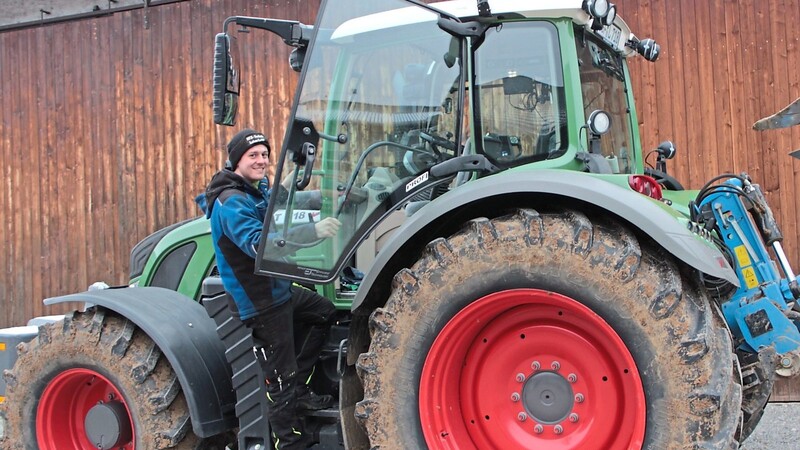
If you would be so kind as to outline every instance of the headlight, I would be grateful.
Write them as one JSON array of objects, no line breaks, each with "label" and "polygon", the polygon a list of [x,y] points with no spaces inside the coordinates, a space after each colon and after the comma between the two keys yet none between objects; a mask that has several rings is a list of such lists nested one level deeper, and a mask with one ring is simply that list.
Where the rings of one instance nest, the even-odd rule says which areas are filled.
[{"label": "headlight", "polygon": [[608,0],[584,0],[582,7],[583,10],[589,14],[592,18],[601,20],[609,14],[610,5]]},{"label": "headlight", "polygon": [[611,123],[611,119],[607,112],[600,110],[596,110],[590,114],[587,124],[592,134],[599,136],[607,133],[610,129]]},{"label": "headlight", "polygon": [[609,27],[614,21],[616,17],[616,6],[612,3],[609,8],[608,12],[604,20],[604,24]]}]

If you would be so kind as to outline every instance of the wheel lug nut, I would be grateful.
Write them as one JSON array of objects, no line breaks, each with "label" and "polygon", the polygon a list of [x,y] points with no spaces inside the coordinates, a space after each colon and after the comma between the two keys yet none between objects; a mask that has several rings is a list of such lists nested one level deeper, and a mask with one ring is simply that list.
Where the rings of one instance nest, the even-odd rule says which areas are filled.
[{"label": "wheel lug nut", "polygon": [[525,375],[522,373],[518,373],[516,376],[516,381],[521,383],[521,382],[525,381]]},{"label": "wheel lug nut", "polygon": [[567,378],[569,382],[574,383],[577,381],[577,375],[573,373],[570,373]]},{"label": "wheel lug nut", "polygon": [[517,416],[519,421],[524,422],[526,419],[527,421],[527,415],[525,412],[521,412],[517,414],[519,415]]},{"label": "wheel lug nut", "polygon": [[515,392],[511,394],[511,400],[514,402],[518,402],[520,399],[521,398],[519,393]]},{"label": "wheel lug nut", "polygon": [[543,433],[544,429],[542,425],[541,424],[537,424],[534,428],[534,432],[538,434],[539,434]]},{"label": "wheel lug nut", "polygon": [[579,418],[578,414],[574,413],[570,413],[569,418],[570,422],[574,423],[578,422]]},{"label": "wheel lug nut", "polygon": [[578,403],[582,403],[585,399],[584,395],[580,393],[579,393],[575,395],[575,401]]},{"label": "wheel lug nut", "polygon": [[563,429],[561,425],[556,425],[553,430],[555,434],[560,435],[563,431]]},{"label": "wheel lug nut", "polygon": [[536,371],[540,370],[541,366],[540,362],[538,361],[533,361],[531,365],[531,368],[535,371]]},{"label": "wheel lug nut", "polygon": [[560,369],[560,363],[557,361],[553,361],[551,365],[551,368],[556,371]]}]

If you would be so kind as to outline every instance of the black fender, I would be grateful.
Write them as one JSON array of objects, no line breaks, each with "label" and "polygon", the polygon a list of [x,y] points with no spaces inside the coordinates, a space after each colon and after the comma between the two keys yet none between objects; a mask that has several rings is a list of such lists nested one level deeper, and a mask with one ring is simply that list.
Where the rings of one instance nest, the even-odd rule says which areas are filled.
[{"label": "black fender", "polygon": [[225,358],[225,348],[216,331],[216,325],[199,303],[175,291],[154,287],[132,287],[128,288],[97,290],[46,299],[43,303],[50,305],[67,302],[85,302],[108,309],[130,320],[151,338],[167,358],[176,374],[187,401],[194,433],[201,438],[209,437],[234,428],[238,426],[235,415],[235,397],[231,382],[232,372]]},{"label": "black fender", "polygon": [[[377,256],[362,282],[352,306],[353,312],[366,312],[378,305],[388,292],[375,292],[374,287],[377,280],[393,276],[405,261],[397,262],[408,249],[418,250],[436,235],[438,229],[448,229],[446,223],[459,222],[487,214],[486,208],[514,208],[536,203],[528,199],[536,198],[549,204],[580,205],[603,210],[626,221],[659,244],[679,260],[705,274],[739,285],[738,279],[722,252],[709,241],[693,233],[661,204],[633,191],[581,172],[548,169],[510,171],[472,181],[452,190],[418,210],[397,230]],[[363,304],[367,311],[358,311]]]}]

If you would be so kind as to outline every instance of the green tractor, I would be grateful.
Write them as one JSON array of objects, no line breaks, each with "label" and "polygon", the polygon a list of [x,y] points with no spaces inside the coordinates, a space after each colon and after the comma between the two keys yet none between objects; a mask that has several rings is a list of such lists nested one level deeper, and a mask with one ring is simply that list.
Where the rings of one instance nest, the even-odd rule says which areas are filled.
[{"label": "green tractor", "polygon": [[[335,302],[339,315],[315,376],[316,390],[337,395],[339,407],[307,416],[306,425],[319,433],[318,449],[607,449],[738,448],[758,423],[777,376],[795,376],[800,366],[799,288],[781,246],[782,236],[760,189],[745,173],[717,176],[699,190],[686,190],[666,172],[675,147],[666,141],[655,150],[655,167],[647,167],[639,135],[627,59],[638,55],[655,62],[661,49],[652,39],[637,39],[607,0],[531,1],[462,0],[428,4],[413,0],[326,0],[313,27],[293,21],[231,16],[216,39],[214,113],[217,124],[233,125],[238,104],[239,59],[229,25],[268,30],[293,47],[290,63],[301,75],[275,178],[294,177],[289,189],[273,191],[254,270],[315,288]],[[132,286],[47,299],[47,304],[82,300],[88,308],[28,329],[6,373],[6,400],[1,406],[2,448],[81,449],[222,448],[263,449],[270,445],[262,375],[257,371],[258,344],[230,314],[215,270],[207,220],[199,219],[157,232],[132,251]],[[308,243],[291,242],[292,226],[336,216],[343,224],[337,237]],[[321,192],[321,207],[310,211],[298,202],[298,191],[315,189]],[[0,333],[10,343],[11,330]]]}]

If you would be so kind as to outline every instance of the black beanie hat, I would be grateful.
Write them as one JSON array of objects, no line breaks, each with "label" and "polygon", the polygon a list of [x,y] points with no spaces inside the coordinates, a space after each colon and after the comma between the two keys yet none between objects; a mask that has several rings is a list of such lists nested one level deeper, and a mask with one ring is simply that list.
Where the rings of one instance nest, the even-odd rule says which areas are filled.
[{"label": "black beanie hat", "polygon": [[243,129],[234,135],[227,145],[228,158],[231,170],[235,169],[239,161],[246,152],[252,147],[261,144],[265,145],[269,151],[271,151],[269,143],[267,139],[263,134],[252,129]]}]

